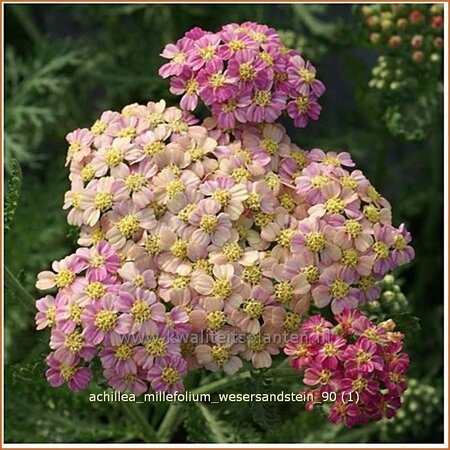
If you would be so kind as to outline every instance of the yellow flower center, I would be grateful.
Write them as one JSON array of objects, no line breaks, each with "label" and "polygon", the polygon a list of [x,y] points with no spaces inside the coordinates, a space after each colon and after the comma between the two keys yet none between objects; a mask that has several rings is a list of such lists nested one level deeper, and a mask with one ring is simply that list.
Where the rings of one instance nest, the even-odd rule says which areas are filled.
[{"label": "yellow flower center", "polygon": [[403,250],[407,247],[407,243],[404,237],[400,234],[398,234],[395,238],[394,245],[393,243],[393,248],[397,250]]},{"label": "yellow flower center", "polygon": [[264,311],[264,305],[258,301],[254,299],[247,299],[243,304],[242,308],[245,313],[250,317],[253,319],[259,319],[263,313]]},{"label": "yellow flower center", "polygon": [[338,349],[331,343],[328,342],[324,344],[323,350],[325,355],[331,357],[329,356],[333,356],[337,355],[338,351]]},{"label": "yellow flower center", "polygon": [[231,355],[231,351],[229,347],[224,345],[214,345],[211,350],[211,354],[213,358],[220,366],[229,360]]},{"label": "yellow flower center", "polygon": [[146,115],[145,119],[151,126],[155,127],[160,124],[164,122],[164,118],[162,113],[154,112]]},{"label": "yellow flower center", "polygon": [[88,297],[92,299],[98,299],[102,297],[106,292],[106,288],[103,283],[99,282],[100,281],[96,281],[94,282],[90,282],[86,287],[85,291]]},{"label": "yellow flower center", "polygon": [[124,156],[122,151],[114,148],[110,148],[106,153],[105,157],[106,163],[109,168],[112,168],[117,166],[123,161],[124,157]]},{"label": "yellow flower center", "polygon": [[61,365],[60,370],[61,375],[66,382],[70,380],[73,377],[77,370],[75,366],[65,365]]},{"label": "yellow flower center", "polygon": [[83,348],[84,344],[84,338],[79,331],[75,331],[65,336],[64,345],[65,348],[74,353],[78,352]]},{"label": "yellow flower center", "polygon": [[220,88],[226,85],[226,78],[224,74],[220,73],[215,73],[209,77],[208,80],[211,87],[216,88]]},{"label": "yellow flower center", "polygon": [[301,113],[306,113],[309,109],[309,98],[306,96],[304,96],[300,95],[295,101],[296,104],[298,109]]},{"label": "yellow flower center", "polygon": [[370,354],[361,349],[360,348],[357,352],[355,359],[358,365],[359,364],[360,364],[368,362],[372,359],[371,358]]},{"label": "yellow flower center", "polygon": [[107,127],[107,123],[103,121],[99,120],[96,120],[94,124],[92,126],[90,130],[93,134],[97,135],[101,135],[106,129]]},{"label": "yellow flower center", "polygon": [[254,95],[253,100],[257,105],[262,107],[266,107],[270,104],[272,97],[272,93],[268,90],[257,90]]},{"label": "yellow flower center", "polygon": [[360,393],[361,392],[367,387],[368,383],[368,382],[364,377],[360,376],[359,376],[354,380],[352,382],[352,389]]},{"label": "yellow flower center", "polygon": [[291,155],[292,158],[297,164],[300,168],[304,168],[306,165],[308,161],[304,153],[303,153],[299,151],[294,151]]},{"label": "yellow flower center", "polygon": [[255,214],[254,221],[256,226],[261,227],[261,228],[265,226],[270,222],[272,221],[274,216],[271,214],[266,213],[262,212],[257,212],[259,213]]},{"label": "yellow flower center", "polygon": [[301,273],[305,275],[306,279],[309,284],[314,284],[319,280],[320,272],[317,266],[313,265],[309,265],[304,267],[300,270]]},{"label": "yellow flower center", "polygon": [[94,198],[94,207],[102,212],[104,212],[111,208],[113,204],[113,194],[106,192],[97,192]]},{"label": "yellow flower center", "polygon": [[379,259],[386,259],[389,255],[389,246],[383,242],[379,241],[377,241],[372,245],[372,249],[376,255]]},{"label": "yellow flower center", "polygon": [[66,287],[71,284],[74,281],[75,277],[75,273],[74,273],[69,269],[64,269],[55,275],[55,283],[58,288],[62,288]]},{"label": "yellow flower center", "polygon": [[301,317],[299,314],[289,311],[286,313],[286,317],[284,322],[284,326],[285,330],[289,333],[292,333],[297,330],[300,325],[301,321]]},{"label": "yellow flower center", "polygon": [[326,239],[323,233],[317,231],[313,231],[306,234],[305,239],[306,245],[309,250],[316,253],[321,251],[325,248],[326,244]]},{"label": "yellow flower center", "polygon": [[239,75],[240,79],[247,82],[250,81],[254,80],[256,76],[256,72],[251,63],[247,62],[243,63],[239,66]]},{"label": "yellow flower center", "polygon": [[375,206],[371,205],[365,205],[363,209],[364,216],[372,223],[375,223],[379,221],[380,217],[380,213],[378,209]]},{"label": "yellow flower center", "polygon": [[264,43],[268,40],[267,39],[266,35],[260,32],[252,31],[250,31],[249,34],[250,37],[254,40],[259,43]]},{"label": "yellow flower center", "polygon": [[95,319],[95,326],[99,329],[103,331],[108,332],[112,331],[116,327],[117,319],[117,314],[112,311],[104,310],[97,313]]},{"label": "yellow flower center", "polygon": [[278,175],[272,172],[265,175],[264,180],[271,189],[276,188],[280,183],[280,179]]},{"label": "yellow flower center", "polygon": [[288,281],[282,281],[275,286],[275,298],[279,301],[284,304],[287,304],[291,302],[294,296],[294,290],[290,282]]},{"label": "yellow flower center", "polygon": [[274,62],[272,55],[264,51],[260,51],[260,56],[262,59],[266,64],[266,65],[270,67],[273,66]]},{"label": "yellow flower center", "polygon": [[319,383],[323,385],[327,384],[330,381],[331,377],[331,371],[329,370],[322,370],[319,376]]},{"label": "yellow flower center", "polygon": [[141,323],[146,321],[150,318],[151,314],[150,307],[145,301],[138,299],[136,299],[130,311],[132,316],[135,321]]},{"label": "yellow flower center", "polygon": [[277,142],[271,139],[263,139],[261,143],[263,148],[265,149],[268,154],[272,156],[275,155],[278,150],[278,146]]},{"label": "yellow flower center", "polygon": [[213,194],[213,198],[222,206],[228,206],[232,198],[232,195],[230,191],[226,189],[217,189]]},{"label": "yellow flower center", "polygon": [[250,178],[250,172],[246,169],[242,167],[239,167],[232,170],[231,176],[235,182],[239,183],[240,182],[243,180],[246,180]]},{"label": "yellow flower center", "polygon": [[191,158],[191,160],[195,162],[196,161],[203,159],[205,155],[205,150],[199,147],[195,147],[189,151],[189,154]]},{"label": "yellow flower center", "polygon": [[131,174],[126,178],[125,183],[126,187],[132,192],[136,192],[140,190],[145,186],[146,182],[146,178],[141,174],[135,173],[136,174]]},{"label": "yellow flower center", "polygon": [[226,257],[228,261],[235,262],[239,260],[242,256],[244,252],[244,251],[237,242],[229,242],[223,245],[223,253]]},{"label": "yellow flower center", "polygon": [[48,326],[53,327],[56,323],[56,307],[54,306],[50,306],[47,310],[45,315]]},{"label": "yellow flower center", "polygon": [[202,59],[206,61],[213,59],[216,53],[216,48],[213,46],[209,45],[199,50],[198,52]]},{"label": "yellow flower center", "polygon": [[306,84],[311,84],[315,79],[315,74],[307,69],[305,68],[303,68],[299,70],[299,75],[303,80]]},{"label": "yellow flower center", "polygon": [[231,99],[229,100],[227,100],[222,106],[222,110],[227,113],[229,113],[235,111],[237,108],[237,104],[235,100]]},{"label": "yellow flower center", "polygon": [[295,200],[292,195],[288,194],[289,193],[284,193],[279,197],[280,205],[284,208],[291,214],[294,210],[296,206],[296,204]]},{"label": "yellow flower center", "polygon": [[146,155],[151,156],[155,155],[161,152],[165,147],[165,146],[164,142],[160,141],[156,141],[149,143],[144,146],[143,150]]},{"label": "yellow flower center", "polygon": [[364,292],[365,292],[373,286],[374,286],[376,282],[374,277],[371,274],[370,276],[362,277],[360,279],[358,284],[358,288]]},{"label": "yellow flower center", "polygon": [[359,259],[359,255],[358,251],[352,248],[350,248],[342,251],[342,255],[341,264],[349,268],[354,268],[357,266]]},{"label": "yellow flower center", "polygon": [[148,236],[146,240],[144,245],[145,249],[149,255],[154,256],[156,256],[160,254],[161,250],[161,239],[159,236],[155,236],[151,235],[153,236]]},{"label": "yellow flower center", "polygon": [[197,205],[195,204],[187,204],[177,215],[179,219],[185,222],[188,222],[191,215],[194,210],[196,209]]},{"label": "yellow flower center", "polygon": [[361,233],[363,228],[361,224],[357,221],[352,219],[346,221],[344,226],[346,232],[351,238],[355,238],[359,237]]},{"label": "yellow flower center", "polygon": [[77,141],[75,141],[71,143],[68,150],[68,154],[71,156],[72,156],[79,151],[80,151],[81,147],[80,143]]},{"label": "yellow flower center", "polygon": [[188,276],[177,276],[173,282],[173,287],[176,289],[184,289],[189,286],[190,281],[190,277]]},{"label": "yellow flower center", "polygon": [[114,352],[115,358],[121,361],[130,359],[133,355],[133,345],[130,343],[123,343],[116,347]]},{"label": "yellow flower center", "polygon": [[323,159],[322,162],[322,164],[329,165],[327,166],[339,167],[341,166],[341,162],[338,157],[326,155]]},{"label": "yellow flower center", "polygon": [[194,94],[198,91],[199,87],[199,83],[194,79],[190,79],[186,82],[185,89],[187,95],[192,95]]},{"label": "yellow flower center", "polygon": [[80,174],[81,177],[84,182],[88,182],[89,181],[94,177],[95,173],[95,171],[91,164],[88,163],[88,164],[81,169]]},{"label": "yellow flower center", "polygon": [[344,200],[340,199],[341,198],[335,196],[328,199],[325,203],[325,208],[328,213],[333,214],[340,214],[344,211],[345,207],[345,203]]},{"label": "yellow flower center", "polygon": [[287,229],[281,231],[277,238],[277,243],[283,247],[285,248],[289,248],[291,244],[292,237],[295,235],[295,231],[292,229]]},{"label": "yellow flower center", "polygon": [[229,49],[235,52],[241,50],[243,50],[247,48],[246,44],[243,41],[239,40],[231,40],[228,44]]},{"label": "yellow flower center", "polygon": [[329,182],[329,178],[327,176],[321,175],[316,175],[311,178],[311,185],[315,188],[320,188],[324,186]]},{"label": "yellow flower center", "polygon": [[103,256],[99,255],[95,255],[91,257],[90,256],[89,261],[90,265],[95,268],[98,268],[103,266],[105,262],[105,258]]},{"label": "yellow flower center", "polygon": [[166,384],[174,384],[180,381],[180,376],[177,370],[171,367],[165,367],[162,371],[161,373],[161,377],[162,381]]},{"label": "yellow flower center", "polygon": [[180,344],[181,350],[181,355],[184,357],[192,356],[195,355],[195,343],[187,341],[183,342],[181,342],[181,346]]},{"label": "yellow flower center", "polygon": [[170,123],[169,126],[172,132],[177,133],[184,132],[188,130],[188,126],[185,121],[180,119],[181,120],[176,120]]},{"label": "yellow flower center", "polygon": [[122,129],[121,129],[118,134],[118,137],[128,137],[133,138],[137,135],[137,131],[136,128],[132,127],[126,127]]},{"label": "yellow flower center", "polygon": [[353,190],[355,190],[358,188],[358,184],[356,180],[351,176],[349,175],[345,175],[340,178],[340,182],[342,186],[347,187]]},{"label": "yellow flower center", "polygon": [[167,342],[164,338],[157,336],[153,336],[146,342],[145,347],[147,354],[154,357],[161,357],[165,355],[167,351]]},{"label": "yellow flower center", "polygon": [[261,352],[265,350],[266,346],[265,340],[264,340],[263,336],[259,333],[255,334],[251,334],[247,335],[247,345],[249,349],[255,352]]},{"label": "yellow flower center", "polygon": [[81,325],[81,315],[84,309],[83,307],[77,304],[71,304],[69,310],[69,319],[73,321],[78,325]]},{"label": "yellow flower center", "polygon": [[105,232],[99,228],[98,228],[93,231],[92,232],[91,236],[92,242],[94,245],[101,241],[105,239]]},{"label": "yellow flower center", "polygon": [[214,281],[211,294],[212,294],[212,296],[224,299],[229,297],[231,295],[232,291],[232,285],[230,281],[226,279],[219,279],[215,281]]},{"label": "yellow flower center", "polygon": [[226,316],[225,312],[221,311],[212,311],[214,312],[209,312],[206,317],[206,322],[207,328],[208,330],[217,331],[223,327],[226,323]]},{"label": "yellow flower center", "polygon": [[143,275],[139,274],[132,279],[132,282],[135,287],[143,287],[145,284],[145,279]]},{"label": "yellow flower center", "polygon": [[332,297],[339,300],[345,298],[348,294],[350,290],[350,284],[340,279],[335,279],[337,280],[334,280],[330,287],[330,293]]},{"label": "yellow flower center", "polygon": [[253,285],[258,283],[261,280],[262,276],[262,270],[259,266],[253,265],[254,266],[250,266],[244,267],[242,274],[242,278],[244,281],[249,283]]},{"label": "yellow flower center", "polygon": [[167,184],[166,189],[167,194],[169,199],[172,199],[176,194],[184,192],[185,188],[184,184],[179,180],[172,180]]},{"label": "yellow flower center", "polygon": [[185,259],[187,257],[187,253],[188,241],[180,238],[178,238],[172,246],[171,245],[170,251],[173,256],[181,259]]},{"label": "yellow flower center", "polygon": [[172,58],[172,62],[175,64],[181,64],[185,61],[186,55],[184,52],[180,51]]},{"label": "yellow flower center", "polygon": [[140,223],[135,214],[128,214],[117,223],[117,227],[121,235],[126,238],[131,238],[131,237],[138,229]]},{"label": "yellow flower center", "polygon": [[367,190],[367,194],[371,201],[375,203],[381,199],[381,194],[371,185],[370,185]]},{"label": "yellow flower center", "polygon": [[193,268],[195,270],[202,270],[208,274],[211,275],[213,271],[213,264],[211,263],[206,259],[199,259],[194,263]]},{"label": "yellow flower center", "polygon": [[202,230],[206,233],[210,234],[215,232],[218,226],[218,219],[215,215],[209,214],[205,214],[202,218],[199,225]]},{"label": "yellow flower center", "polygon": [[248,197],[245,201],[245,205],[252,210],[256,211],[260,209],[262,197],[261,194],[254,192],[250,193],[249,193]]}]

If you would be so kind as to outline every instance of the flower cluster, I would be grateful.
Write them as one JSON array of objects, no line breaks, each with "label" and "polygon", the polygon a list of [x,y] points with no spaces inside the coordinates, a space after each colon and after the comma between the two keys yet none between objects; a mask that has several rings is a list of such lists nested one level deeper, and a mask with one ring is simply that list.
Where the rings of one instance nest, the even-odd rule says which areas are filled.
[{"label": "flower cluster", "polygon": [[[407,388],[405,375],[409,364],[409,356],[402,352],[404,334],[394,331],[396,325],[391,319],[378,325],[371,321],[360,311],[346,310],[335,316],[336,326],[319,315],[312,316],[303,323],[297,334],[293,335],[285,348],[285,353],[290,356],[291,367],[303,372],[303,382],[312,388],[311,392],[318,401],[325,397],[333,401],[327,418],[334,424],[343,422],[347,427],[364,424],[370,421],[378,421],[384,417],[392,418],[401,404],[400,396]],[[313,404],[309,404],[307,408],[312,409]]]},{"label": "flower cluster", "polygon": [[[391,207],[358,169],[347,152],[305,151],[292,142],[281,125],[273,123],[284,108],[291,109],[287,97],[306,98],[311,106],[324,87],[315,78],[314,68],[292,52],[284,50],[276,33],[268,27],[249,23],[225,26],[217,35],[194,28],[175,45],[168,45],[163,54],[172,60],[160,69],[163,76],[172,76],[172,91],[178,85],[180,95],[189,82],[189,90],[182,99],[182,109],[167,106],[164,101],[127,105],[121,112],[107,111],[89,128],[79,129],[67,134],[70,187],[64,202],[69,224],[79,227],[78,250],[38,275],[37,288],[54,291],[37,301],[37,329],[51,328],[47,376],[52,387],[66,383],[75,391],[85,388],[92,376],[91,363],[96,357],[103,367],[105,380],[115,389],[139,394],[148,391],[184,391],[183,380],[188,371],[200,368],[234,374],[246,363],[256,368],[271,367],[273,359],[298,329],[311,304],[344,314],[380,296],[379,282],[390,271],[414,258],[410,234],[403,225],[396,229],[391,223]],[[200,123],[188,110],[195,108],[198,97],[211,107],[213,115]],[[216,108],[235,102],[237,106],[223,115]],[[251,78],[238,80],[246,66]],[[256,101],[264,94],[269,103],[265,106]],[[294,117],[298,126],[307,124],[299,115]]]},{"label": "flower cluster", "polygon": [[175,44],[168,44],[160,55],[170,61],[161,67],[159,73],[164,78],[171,77],[170,91],[174,94],[182,96],[180,104],[182,109],[191,111],[195,109],[200,98],[210,108],[220,127],[224,129],[233,129],[237,123],[251,123],[274,122],[286,109],[296,127],[305,127],[309,120],[317,120],[321,109],[317,100],[325,91],[325,85],[316,78],[316,70],[309,61],[305,61],[297,51],[285,47],[276,31],[268,26],[250,22],[239,24],[228,24],[215,34],[196,27],[189,31]]}]

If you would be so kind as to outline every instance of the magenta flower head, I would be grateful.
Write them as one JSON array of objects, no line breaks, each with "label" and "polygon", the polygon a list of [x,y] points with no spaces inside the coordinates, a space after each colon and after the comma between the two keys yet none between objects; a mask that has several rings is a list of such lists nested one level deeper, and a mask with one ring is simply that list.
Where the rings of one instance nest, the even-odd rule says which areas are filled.
[{"label": "magenta flower head", "polygon": [[162,360],[154,365],[147,373],[147,377],[150,382],[153,389],[157,392],[163,391],[169,393],[180,392],[184,392],[184,386],[182,381],[187,372],[187,363],[181,356],[174,356],[173,358]]},{"label": "magenta flower head", "polygon": [[273,122],[286,110],[296,126],[305,127],[309,120],[318,120],[321,107],[316,101],[325,91],[325,85],[316,78],[316,70],[310,62],[304,60],[296,50],[290,50],[285,47],[276,31],[268,26],[250,22],[240,24],[226,25],[217,33],[205,32],[197,28],[189,32],[175,44],[170,44],[166,46],[161,56],[169,61],[160,68],[159,73],[162,78],[171,78],[171,92],[177,95],[182,95],[181,104],[182,109],[189,110],[195,109],[199,99],[211,108],[212,113],[222,128],[234,128],[237,123],[250,123]]},{"label": "magenta flower head", "polygon": [[383,417],[392,417],[401,404],[400,397],[407,387],[406,374],[409,364],[409,356],[402,352],[402,334],[394,332],[395,325],[392,321],[378,325],[370,320],[362,312],[345,309],[334,317],[337,326],[317,315],[311,317],[291,337],[284,350],[290,358],[291,366],[302,373],[304,384],[311,387],[315,396],[325,392],[334,392],[337,398],[332,403],[328,417],[331,423],[343,423],[348,427],[379,420]]},{"label": "magenta flower head", "polygon": [[70,389],[75,392],[85,389],[92,377],[91,368],[79,366],[80,358],[74,355],[62,361],[52,352],[47,358],[46,361],[49,368],[46,372],[46,377],[49,383],[53,387],[59,387],[67,382]]}]

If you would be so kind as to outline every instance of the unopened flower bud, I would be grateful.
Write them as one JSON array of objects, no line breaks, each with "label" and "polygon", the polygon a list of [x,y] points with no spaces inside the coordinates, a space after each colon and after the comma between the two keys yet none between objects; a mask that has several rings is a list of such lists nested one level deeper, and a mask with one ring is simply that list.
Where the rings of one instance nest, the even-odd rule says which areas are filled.
[{"label": "unopened flower bud", "polygon": [[384,328],[388,331],[389,331],[393,332],[396,326],[395,322],[391,319],[389,319],[379,324],[380,326]]},{"label": "unopened flower bud", "polygon": [[381,28],[385,31],[391,29],[393,25],[392,21],[388,19],[384,19],[386,20],[382,20],[381,24]]},{"label": "unopened flower bud", "polygon": [[423,36],[421,35],[414,35],[411,41],[411,46],[415,48],[419,48],[422,47],[423,43]]},{"label": "unopened flower bud", "polygon": [[439,54],[435,53],[432,53],[430,57],[430,60],[433,62],[439,62],[441,58]]},{"label": "unopened flower bud", "polygon": [[385,20],[387,19],[391,19],[392,17],[392,13],[387,11],[382,13],[381,14],[381,18]]},{"label": "unopened flower bud", "polygon": [[413,10],[409,15],[409,21],[414,24],[420,23],[423,19],[424,18],[423,14],[419,11],[417,10]]},{"label": "unopened flower bud", "polygon": [[367,18],[366,22],[369,27],[374,27],[378,25],[379,23],[379,16],[375,15],[372,15]]},{"label": "unopened flower bud", "polygon": [[430,9],[430,12],[433,14],[440,14],[443,10],[443,5],[441,4],[433,4]]},{"label": "unopened flower bud", "polygon": [[396,24],[398,29],[403,29],[407,27],[408,23],[407,19],[403,18],[401,18],[397,20]]},{"label": "unopened flower bud", "polygon": [[443,17],[441,16],[433,16],[431,20],[431,24],[433,28],[439,29],[442,28],[443,24]]},{"label": "unopened flower bud", "polygon": [[413,61],[418,63],[423,61],[424,57],[424,53],[421,51],[415,51],[414,53],[413,51],[412,57]]},{"label": "unopened flower bud", "polygon": [[366,5],[361,8],[361,11],[364,16],[368,16],[372,13],[372,9],[371,6],[367,5]]},{"label": "unopened flower bud", "polygon": [[395,81],[390,84],[390,89],[393,90],[398,90],[399,86],[400,88],[400,83],[396,81]]},{"label": "unopened flower bud", "polygon": [[401,43],[401,39],[399,36],[395,35],[393,36],[391,36],[388,43],[390,47],[394,48],[398,47]]},{"label": "unopened flower bud", "polygon": [[442,48],[443,46],[443,38],[439,37],[436,37],[433,42],[434,46],[437,48]]},{"label": "unopened flower bud", "polygon": [[377,44],[380,40],[380,34],[378,33],[371,33],[370,36],[370,40],[373,44]]},{"label": "unopened flower bud", "polygon": [[383,281],[386,285],[390,285],[394,284],[395,280],[395,277],[393,275],[389,274],[384,277]]}]

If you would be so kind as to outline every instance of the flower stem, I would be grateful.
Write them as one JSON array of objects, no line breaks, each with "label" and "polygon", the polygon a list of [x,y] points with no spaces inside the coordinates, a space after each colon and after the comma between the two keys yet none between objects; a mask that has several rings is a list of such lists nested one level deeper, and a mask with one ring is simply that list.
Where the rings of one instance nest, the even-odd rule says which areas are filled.
[{"label": "flower stem", "polygon": [[4,266],[5,287],[15,293],[17,298],[28,311],[34,311],[35,300],[26,290],[21,284],[17,278],[15,277],[7,266]]},{"label": "flower stem", "polygon": [[144,416],[139,408],[136,404],[128,402],[122,402],[123,407],[126,412],[131,419],[138,424],[141,430],[142,437],[145,442],[150,443],[154,443],[159,442],[158,437],[154,429],[149,422]]}]

